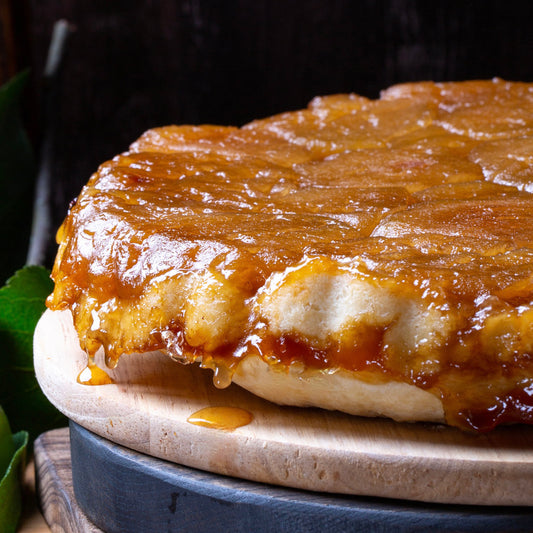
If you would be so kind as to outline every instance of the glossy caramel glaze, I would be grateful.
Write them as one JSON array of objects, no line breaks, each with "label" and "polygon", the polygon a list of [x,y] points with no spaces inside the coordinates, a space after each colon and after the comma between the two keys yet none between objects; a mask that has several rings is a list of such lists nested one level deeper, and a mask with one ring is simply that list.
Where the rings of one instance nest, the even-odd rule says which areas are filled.
[{"label": "glossy caramel glaze", "polygon": [[77,378],[77,382],[84,385],[90,385],[92,386],[114,384],[114,380],[108,375],[106,371],[100,368],[96,364],[89,362],[87,366],[78,374]]},{"label": "glossy caramel glaze", "polygon": [[[115,364],[121,353],[161,349],[185,363],[201,358],[204,365],[214,369],[219,386],[230,384],[231,370],[244,357],[252,353],[279,367],[296,362],[318,369],[374,372],[377,381],[391,378],[426,389],[442,399],[448,424],[484,431],[504,422],[533,422],[533,84],[494,81],[406,84],[387,89],[378,101],[350,95],[315,98],[307,109],[256,121],[241,128],[210,126],[172,126],[148,131],[123,154],[100,166],[74,204],[57,236],[60,246],[53,272],[56,288],[47,303],[51,309],[71,308],[82,347],[92,354],[103,345],[109,364]],[[390,333],[402,318],[346,323],[338,330],[321,336],[273,325],[261,302],[280,286],[271,280],[285,273],[296,284],[323,274],[337,280],[350,277],[436,315],[435,324],[447,323],[442,332],[419,337],[412,345],[403,339],[392,343]],[[225,311],[206,318],[205,312],[219,307]]]}]

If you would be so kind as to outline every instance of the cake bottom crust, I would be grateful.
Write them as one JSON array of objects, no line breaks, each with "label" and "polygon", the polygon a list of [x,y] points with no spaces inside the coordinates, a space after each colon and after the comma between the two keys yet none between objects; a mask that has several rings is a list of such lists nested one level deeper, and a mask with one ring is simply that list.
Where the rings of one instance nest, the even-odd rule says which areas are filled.
[{"label": "cake bottom crust", "polygon": [[251,393],[278,404],[305,407],[315,407],[340,411],[354,415],[370,417],[388,417],[398,421],[444,422],[444,412],[441,400],[429,392],[403,382],[378,380],[368,372],[351,372],[340,369],[333,372],[311,369],[295,364],[283,369],[278,369],[256,356],[248,356],[238,366],[233,376],[233,381]]}]

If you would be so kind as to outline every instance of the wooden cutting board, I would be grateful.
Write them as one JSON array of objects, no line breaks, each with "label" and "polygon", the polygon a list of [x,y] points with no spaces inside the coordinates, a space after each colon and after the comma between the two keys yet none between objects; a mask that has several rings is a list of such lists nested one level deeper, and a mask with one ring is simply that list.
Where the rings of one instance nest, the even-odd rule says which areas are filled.
[{"label": "wooden cutting board", "polygon": [[[456,429],[434,424],[402,424],[387,420],[362,418],[316,409],[281,407],[258,398],[234,385],[221,391],[212,386],[212,373],[193,366],[181,366],[160,352],[123,356],[115,370],[107,370],[115,384],[90,386],[77,383],[76,378],[86,365],[86,355],[79,349],[69,313],[46,311],[37,326],[34,343],[36,374],[43,391],[62,412],[78,424],[109,440],[151,456],[215,473],[284,486],[323,492],[408,499],[417,501],[485,505],[533,505],[533,428],[524,426],[501,428],[484,435],[467,434]],[[251,423],[230,431],[192,425],[187,419],[196,411],[209,406],[242,407],[253,415]]]}]

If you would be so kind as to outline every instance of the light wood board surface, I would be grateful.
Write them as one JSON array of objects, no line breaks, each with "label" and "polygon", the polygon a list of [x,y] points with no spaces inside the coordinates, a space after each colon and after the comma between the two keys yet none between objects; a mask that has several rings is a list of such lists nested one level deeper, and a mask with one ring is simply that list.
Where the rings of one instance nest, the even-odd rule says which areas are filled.
[{"label": "light wood board surface", "polygon": [[[159,352],[123,356],[117,368],[108,372],[116,384],[87,387],[76,382],[76,377],[86,365],[86,356],[79,348],[69,313],[47,311],[37,325],[34,344],[36,373],[41,387],[50,400],[67,416],[82,426],[110,440],[146,454],[212,472],[290,487],[326,492],[407,499],[418,501],[488,505],[533,505],[533,428],[522,426],[501,428],[484,435],[467,434],[453,428],[429,424],[402,424],[387,420],[361,418],[323,410],[282,407],[265,401],[233,385],[221,391],[212,386],[212,373],[193,366],[182,366]],[[252,423],[232,431],[225,431],[191,425],[186,419],[193,413],[208,406],[232,406],[244,408],[254,414]]]}]

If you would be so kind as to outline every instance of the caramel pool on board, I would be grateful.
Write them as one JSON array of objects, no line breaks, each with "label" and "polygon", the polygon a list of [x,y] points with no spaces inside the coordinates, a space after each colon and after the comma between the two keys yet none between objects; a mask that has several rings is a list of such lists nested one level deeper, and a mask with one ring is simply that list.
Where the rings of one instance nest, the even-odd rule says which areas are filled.
[{"label": "caramel pool on board", "polygon": [[231,431],[239,427],[244,426],[252,422],[254,416],[248,411],[242,408],[232,407],[216,406],[201,409],[190,415],[187,421],[192,424],[205,427],[224,430]]}]

